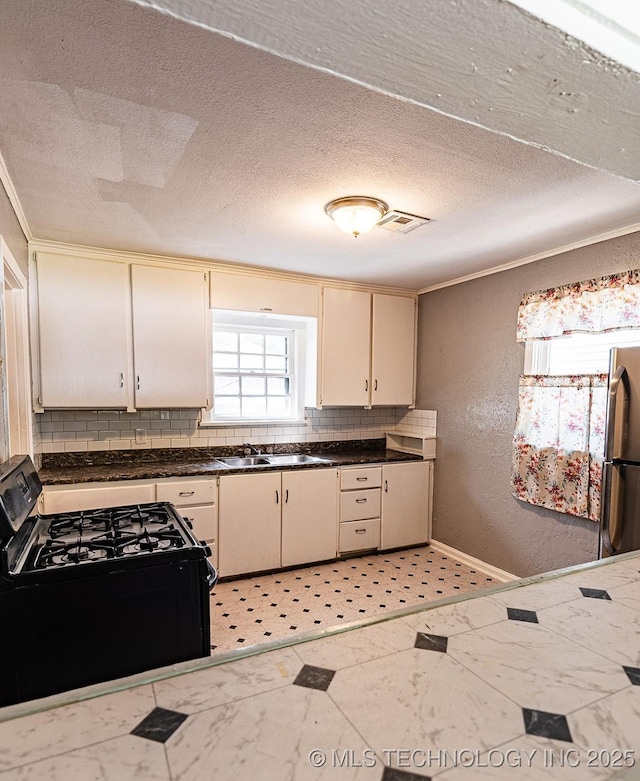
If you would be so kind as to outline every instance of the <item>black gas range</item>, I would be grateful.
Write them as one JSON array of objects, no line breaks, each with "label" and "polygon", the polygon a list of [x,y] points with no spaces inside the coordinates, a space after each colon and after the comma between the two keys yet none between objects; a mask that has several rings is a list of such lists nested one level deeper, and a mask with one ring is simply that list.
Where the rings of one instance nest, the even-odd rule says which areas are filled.
[{"label": "black gas range", "polygon": [[31,458],[16,456],[0,466],[0,614],[4,636],[0,644],[0,705],[8,705],[200,657],[210,655],[209,592],[218,577],[207,559],[209,548],[195,539],[188,525],[169,502],[46,515],[31,515],[42,488]]}]

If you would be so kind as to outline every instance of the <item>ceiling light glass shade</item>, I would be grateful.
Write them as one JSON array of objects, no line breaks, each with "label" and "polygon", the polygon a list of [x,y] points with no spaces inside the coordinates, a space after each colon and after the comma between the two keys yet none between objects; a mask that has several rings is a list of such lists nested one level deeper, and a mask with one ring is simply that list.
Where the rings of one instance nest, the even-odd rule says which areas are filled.
[{"label": "ceiling light glass shade", "polygon": [[363,196],[350,196],[331,201],[325,207],[325,211],[335,222],[338,227],[345,232],[351,234],[355,237],[370,230],[375,226],[388,210],[387,204],[377,199]]}]

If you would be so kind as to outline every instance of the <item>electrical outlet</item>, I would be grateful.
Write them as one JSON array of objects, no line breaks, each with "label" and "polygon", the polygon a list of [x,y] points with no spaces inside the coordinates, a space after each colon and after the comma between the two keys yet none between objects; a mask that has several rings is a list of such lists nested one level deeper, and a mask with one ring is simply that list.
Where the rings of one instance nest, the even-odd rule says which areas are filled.
[{"label": "electrical outlet", "polygon": [[141,428],[135,428],[135,444],[145,444],[147,441],[147,433],[145,429]]}]

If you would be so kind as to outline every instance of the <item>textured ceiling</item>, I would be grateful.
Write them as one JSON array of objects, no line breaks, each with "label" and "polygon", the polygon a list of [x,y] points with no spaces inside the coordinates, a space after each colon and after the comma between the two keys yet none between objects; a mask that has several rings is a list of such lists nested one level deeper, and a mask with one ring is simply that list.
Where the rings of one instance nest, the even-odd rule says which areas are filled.
[{"label": "textured ceiling", "polygon": [[[325,276],[418,289],[504,264],[639,220],[640,186],[540,148],[544,135],[544,109],[534,125],[537,137],[528,144],[444,114],[333,75],[275,55],[203,28],[124,0],[48,0],[45,13],[39,0],[3,0],[0,36],[0,148],[34,237],[99,247],[227,261]],[[348,194],[368,194],[383,199],[394,208],[431,217],[434,222],[405,236],[378,230],[355,240],[339,232],[322,211],[327,200]],[[486,18],[488,37],[507,6],[515,24],[545,28],[509,5],[491,0],[495,16]],[[457,86],[457,110],[474,88],[469,73],[450,73]],[[368,59],[356,44],[340,57],[356,64]],[[451,45],[466,51],[470,28],[451,35]],[[190,0],[191,11],[225,6]],[[527,95],[513,89],[513,115]],[[425,77],[447,62],[422,63]],[[500,111],[510,117],[506,88]],[[436,10],[445,6],[435,2],[422,5]],[[395,94],[407,92],[400,83]],[[606,148],[606,133],[598,141]]]}]

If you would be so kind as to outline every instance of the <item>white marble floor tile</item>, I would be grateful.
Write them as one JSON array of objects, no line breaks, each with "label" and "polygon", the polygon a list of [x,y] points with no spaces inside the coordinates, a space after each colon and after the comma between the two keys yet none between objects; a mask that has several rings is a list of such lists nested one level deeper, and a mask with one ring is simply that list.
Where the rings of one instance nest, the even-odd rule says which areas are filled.
[{"label": "white marble floor tile", "polygon": [[506,618],[506,611],[503,605],[498,604],[488,597],[479,597],[464,601],[421,611],[404,617],[405,621],[418,631],[449,637],[464,632],[502,621]]},{"label": "white marble floor tile", "polygon": [[635,568],[624,566],[624,562],[620,563],[613,561],[611,563],[583,570],[567,575],[562,578],[563,582],[568,585],[574,585],[581,587],[604,589],[612,588],[634,582],[640,579],[640,575]]},{"label": "white marble floor tile", "polygon": [[[590,756],[581,748],[571,743],[543,738],[530,735],[524,735],[491,750],[472,757],[462,758],[458,767],[433,774],[439,781],[469,781],[473,779],[507,779],[515,781],[580,781],[602,781],[613,777],[616,771],[602,767],[588,767]],[[466,761],[468,767],[463,766]]]},{"label": "white marble floor tile", "polygon": [[612,600],[629,608],[640,611],[640,578],[638,581],[609,589],[608,592]]},{"label": "white marble floor tile", "polygon": [[449,638],[448,653],[481,678],[526,708],[564,714],[626,687],[629,682],[621,667],[599,655],[537,624],[509,620]]},{"label": "white marble floor tile", "polygon": [[382,756],[384,751],[406,748],[438,748],[452,750],[470,747],[486,749],[524,733],[522,709],[460,665],[446,653],[419,649],[411,649],[337,672],[327,692],[367,742]]},{"label": "white marble floor tile", "polygon": [[640,686],[632,686],[568,715],[567,718],[574,741],[585,748],[595,751],[632,751],[636,764],[640,765]]},{"label": "white marble floor tile", "polygon": [[172,710],[190,714],[287,685],[293,681],[302,667],[302,663],[296,653],[290,647],[277,650],[156,682],[153,685],[158,706]]},{"label": "white marble floor tile", "polygon": [[[237,781],[243,779],[318,781],[331,778],[380,781],[380,767],[343,768],[333,762],[332,751],[352,750],[356,756],[362,757],[367,746],[325,692],[292,685],[202,712],[191,717],[165,745],[173,781]],[[311,751],[323,751],[327,760],[316,767],[310,757]]]},{"label": "white marble floor tile", "polygon": [[560,578],[525,585],[521,585],[502,591],[497,591],[491,595],[492,599],[506,606],[534,611],[582,597],[577,584],[573,583],[567,584],[564,579]]},{"label": "white marble floor tile", "polygon": [[305,664],[336,670],[358,664],[402,650],[412,648],[415,641],[416,631],[402,619],[396,619],[355,630],[352,630],[317,640],[296,645],[295,652]]},{"label": "white marble floor tile", "polygon": [[119,737],[56,756],[48,758],[4,772],[0,773],[1,781],[170,781],[169,769],[162,744],[128,735]]},{"label": "white marble floor tile", "polygon": [[64,753],[85,746],[129,733],[156,705],[151,685],[136,688],[61,707],[0,723],[0,769],[5,769]]},{"label": "white marble floor tile", "polygon": [[629,608],[612,600],[583,597],[582,599],[540,611],[539,620],[545,626],[621,665],[640,667],[640,612]]}]

